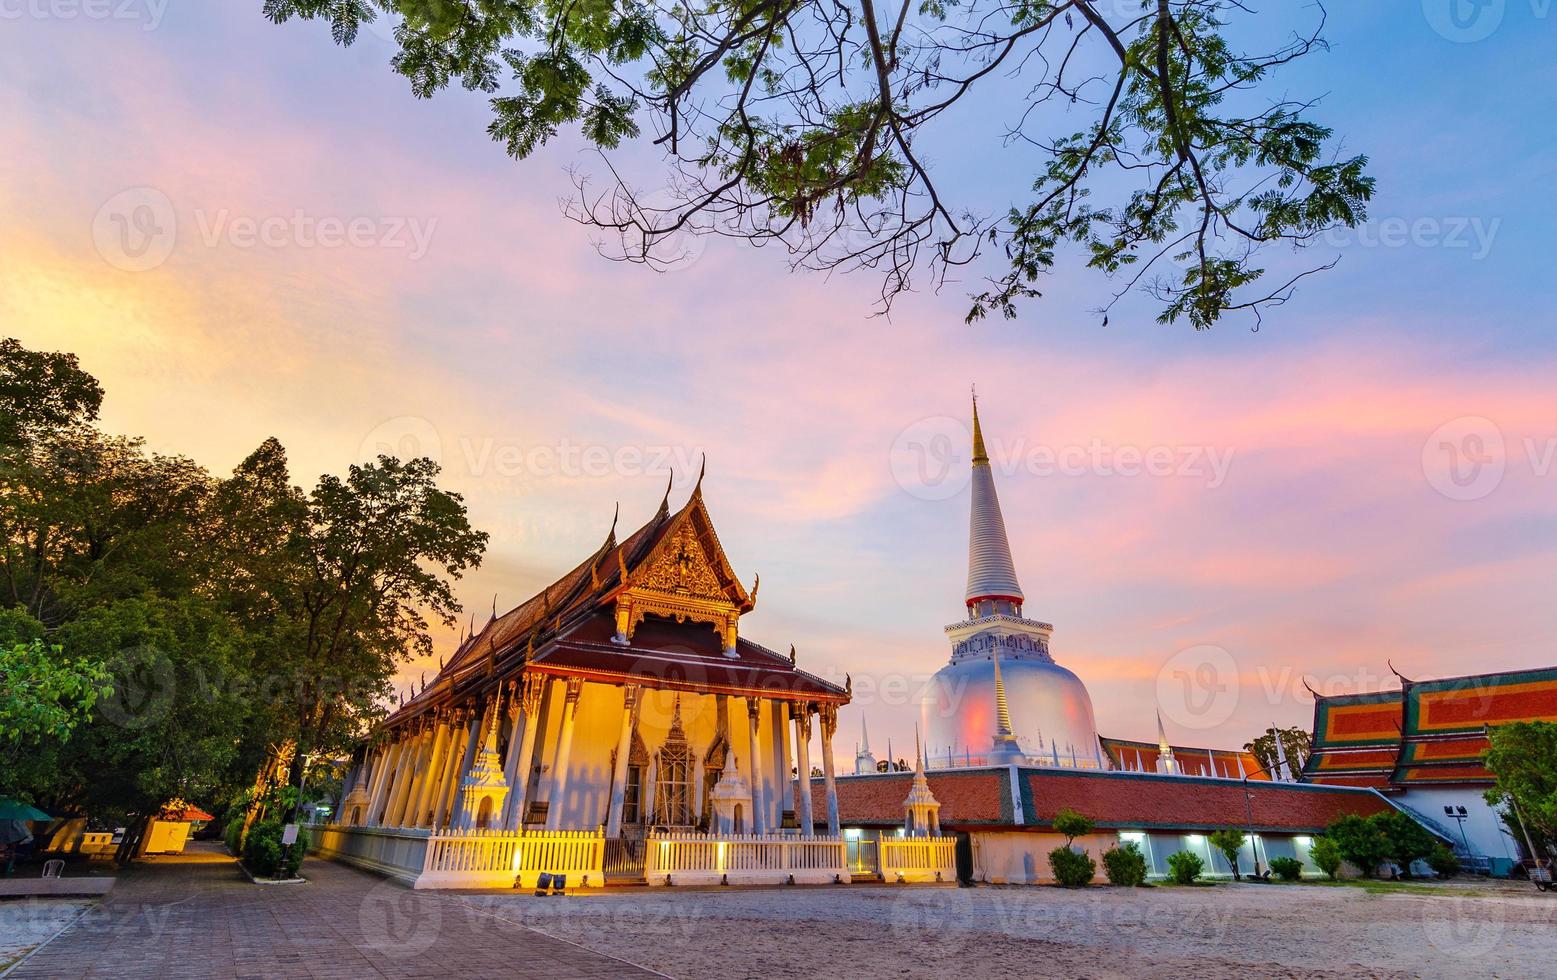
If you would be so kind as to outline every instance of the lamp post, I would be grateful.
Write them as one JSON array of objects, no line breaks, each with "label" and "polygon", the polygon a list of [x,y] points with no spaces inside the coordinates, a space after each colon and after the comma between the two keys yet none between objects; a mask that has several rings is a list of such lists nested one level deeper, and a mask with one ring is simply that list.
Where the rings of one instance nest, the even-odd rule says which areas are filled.
[{"label": "lamp post", "polygon": [[1464,824],[1468,817],[1467,807],[1462,806],[1443,805],[1445,815],[1455,819],[1458,823],[1463,845],[1467,856],[1471,854],[1464,828]]},{"label": "lamp post", "polygon": [[1253,828],[1252,801],[1249,791],[1249,781],[1252,776],[1268,772],[1275,767],[1275,763],[1265,766],[1244,775],[1241,782],[1245,799],[1247,828],[1254,865],[1254,878],[1259,878],[1261,874],[1258,840]]}]

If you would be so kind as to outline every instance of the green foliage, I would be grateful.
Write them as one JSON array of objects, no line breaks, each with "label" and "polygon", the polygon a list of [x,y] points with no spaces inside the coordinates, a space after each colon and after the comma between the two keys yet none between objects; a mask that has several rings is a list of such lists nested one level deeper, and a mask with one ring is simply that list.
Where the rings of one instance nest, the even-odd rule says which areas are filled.
[{"label": "green foliage", "polygon": [[1067,846],[1073,843],[1075,838],[1091,834],[1094,826],[1092,820],[1069,808],[1063,808],[1056,814],[1051,823],[1054,830],[1058,833],[1066,837]]},{"label": "green foliage", "polygon": [[1311,750],[1311,735],[1306,728],[1292,727],[1283,729],[1271,728],[1245,745],[1245,749],[1254,755],[1260,766],[1270,772],[1275,772],[1277,765],[1276,738],[1279,733],[1287,762],[1294,774],[1300,771]]},{"label": "green foliage", "polygon": [[1172,854],[1167,858],[1171,877],[1175,883],[1182,885],[1193,885],[1205,870],[1204,860],[1192,852],[1182,851]]},{"label": "green foliage", "polygon": [[1271,859],[1269,863],[1271,871],[1279,878],[1285,881],[1299,881],[1302,873],[1302,862],[1295,858],[1282,856]]},{"label": "green foliage", "polygon": [[1315,865],[1332,880],[1336,880],[1344,859],[1340,847],[1336,841],[1326,835],[1315,840],[1310,851],[1310,858]]},{"label": "green foliage", "polygon": [[300,827],[297,842],[288,848],[282,844],[284,825],[278,820],[254,823],[242,843],[242,860],[245,867],[256,877],[275,878],[291,878],[296,876],[306,854],[308,839],[307,831]]},{"label": "green foliage", "polygon": [[1453,877],[1460,872],[1461,862],[1455,853],[1448,847],[1441,843],[1436,843],[1426,857],[1426,860],[1436,875],[1445,878]]},{"label": "green foliage", "polygon": [[1353,814],[1347,814],[1334,820],[1326,830],[1325,837],[1334,842],[1342,858],[1359,869],[1365,877],[1374,877],[1379,864],[1389,856],[1390,845],[1382,827],[1368,818]]},{"label": "green foliage", "polygon": [[1147,865],[1145,856],[1137,844],[1132,841],[1107,849],[1102,856],[1105,873],[1110,883],[1116,886],[1133,887],[1144,884],[1147,873]]},{"label": "green foliage", "polygon": [[[523,0],[263,0],[263,14],[277,24],[296,18],[325,21],[336,44],[351,45],[364,24],[396,15],[394,67],[417,98],[429,98],[455,83],[488,97],[488,134],[516,159],[527,159],[567,127],[600,151],[648,137],[668,159],[670,201],[643,200],[614,165],[603,193],[581,178],[570,216],[620,236],[622,259],[654,264],[656,242],[684,232],[743,236],[759,244],[778,239],[809,269],[872,270],[881,276],[884,308],[925,272],[935,281],[988,255],[990,288],[971,296],[968,319],[1015,314],[1018,302],[1039,296],[1038,281],[1061,261],[1061,250],[1117,283],[1118,296],[1139,289],[1159,303],[1159,320],[1207,328],[1229,312],[1258,313],[1289,298],[1296,283],[1322,265],[1267,283],[1257,255],[1268,246],[1310,244],[1330,228],[1360,224],[1375,188],[1364,155],[1342,156],[1339,138],[1312,117],[1314,100],[1288,93],[1276,73],[1324,46],[1321,17],[1295,26],[1288,42],[1253,54],[1233,49],[1229,38],[1249,36],[1256,12],[1237,0],[1162,0],[1157,4],[1022,3],[1001,9],[925,0],[913,21],[858,5],[821,3],[538,3]],[[1011,101],[1016,132],[1001,134],[1030,154],[1029,197],[1004,213],[973,215],[956,187],[942,186],[923,147],[942,144],[959,102],[985,97]]]},{"label": "green foliage", "polygon": [[243,832],[245,820],[244,814],[240,811],[228,821],[224,829],[223,837],[228,850],[235,856],[241,855],[243,846]]},{"label": "green foliage", "polygon": [[82,426],[96,419],[104,393],[95,378],[80,368],[77,358],[71,354],[35,352],[22,347],[14,338],[0,339],[0,450],[29,446],[47,435]]},{"label": "green foliage", "polygon": [[1510,797],[1540,848],[1543,841],[1557,840],[1557,722],[1515,722],[1494,727],[1490,732],[1490,745],[1484,756],[1485,764],[1496,780],[1496,787],[1487,793],[1489,802],[1497,805]]},{"label": "green foliage", "polygon": [[1087,853],[1075,851],[1068,846],[1062,846],[1052,850],[1047,857],[1053,874],[1059,884],[1066,887],[1080,887],[1090,883],[1096,873],[1096,862]]},{"label": "green foliage", "polygon": [[1421,824],[1407,814],[1392,809],[1369,818],[1379,827],[1386,842],[1386,856],[1394,861],[1409,875],[1411,864],[1420,859],[1427,859],[1439,843],[1435,837],[1423,828]]},{"label": "green foliage", "polygon": [[1209,843],[1226,858],[1233,872],[1235,879],[1241,879],[1241,875],[1238,862],[1239,853],[1247,841],[1247,835],[1242,831],[1230,828],[1225,828],[1216,831],[1209,835]]},{"label": "green foliage", "polygon": [[208,807],[251,785],[267,759],[281,753],[323,762],[350,749],[383,712],[390,679],[402,660],[431,652],[430,624],[452,622],[458,607],[449,581],[479,563],[487,536],[469,528],[463,500],[436,487],[437,466],[429,460],[383,458],[322,479],[310,495],[291,483],[285,449],[267,439],[226,479],[217,479],[188,459],[148,452],[141,440],[104,434],[93,427],[102,388],[66,354],[37,354],[5,340],[0,347],[0,547],[0,744],[0,790],[32,799],[47,810],[129,825],[179,797]]},{"label": "green foliage", "polygon": [[96,701],[112,693],[108,674],[101,662],[86,658],[67,657],[62,646],[47,647],[42,640],[0,645],[0,797],[31,796],[35,786],[22,786],[22,779],[37,772],[33,762],[45,747],[53,749],[69,741],[79,726],[90,721]]}]

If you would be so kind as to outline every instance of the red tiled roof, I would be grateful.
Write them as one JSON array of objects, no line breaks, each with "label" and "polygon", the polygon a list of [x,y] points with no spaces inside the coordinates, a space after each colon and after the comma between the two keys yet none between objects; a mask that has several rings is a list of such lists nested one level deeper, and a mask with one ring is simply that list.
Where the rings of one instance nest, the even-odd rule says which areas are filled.
[{"label": "red tiled roof", "polygon": [[[960,771],[931,771],[926,776],[932,792],[941,804],[940,819],[943,825],[988,825],[1009,822],[1013,811],[1005,769]],[[904,801],[913,782],[913,773],[900,772],[837,778],[836,783],[841,821],[854,825],[901,825],[904,819]],[[827,815],[824,780],[817,778],[812,781],[812,813],[815,824],[825,824]]]},{"label": "red tiled roof", "polygon": [[1100,826],[1115,828],[1168,828],[1194,830],[1228,827],[1289,832],[1320,832],[1337,816],[1349,813],[1368,815],[1390,809],[1387,802],[1371,792],[1313,787],[1304,784],[1250,781],[1247,786],[1240,780],[1206,779],[1193,777],[1123,773],[1081,773],[1024,770],[1033,823],[1047,824],[1061,808],[1070,808],[1090,818]]},{"label": "red tiled roof", "polygon": [[[1198,775],[1269,780],[1271,775],[1260,771],[1260,763],[1252,753],[1242,749],[1232,750],[1170,746],[1182,773],[1186,775]],[[1100,737],[1100,741],[1116,767],[1120,770],[1155,773],[1159,752],[1158,745],[1148,742]]]},{"label": "red tiled roof", "polygon": [[[1023,824],[1016,823],[1007,767],[978,770],[931,771],[926,778],[941,807],[940,822],[947,829],[969,829],[996,825],[1042,829],[1063,808],[1075,810],[1107,829],[1168,829],[1199,831],[1230,827],[1263,831],[1318,833],[1337,817],[1349,813],[1368,815],[1390,809],[1390,804],[1372,792],[1268,781],[1249,781],[1247,806],[1243,780],[1131,773],[1038,769],[1021,769]],[[910,773],[841,777],[837,782],[841,821],[846,825],[887,826],[903,823],[903,803],[913,779]],[[813,818],[817,824],[826,822],[824,782],[817,778],[813,782]]]},{"label": "red tiled roof", "polygon": [[1309,783],[1390,789],[1418,783],[1488,784],[1493,780],[1480,761],[1487,744],[1485,728],[1520,720],[1557,720],[1557,666],[1425,681],[1402,680],[1402,691],[1316,698],[1313,749],[1302,778]]}]

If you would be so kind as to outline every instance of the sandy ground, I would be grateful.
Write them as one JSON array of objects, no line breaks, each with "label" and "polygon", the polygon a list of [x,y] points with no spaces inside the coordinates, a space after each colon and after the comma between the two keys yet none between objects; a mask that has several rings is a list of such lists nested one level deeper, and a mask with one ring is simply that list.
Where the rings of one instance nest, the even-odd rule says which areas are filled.
[{"label": "sandy ground", "polygon": [[4,970],[41,943],[48,940],[95,902],[88,900],[54,899],[19,899],[0,902],[0,971]]},{"label": "sandy ground", "polygon": [[1431,894],[1375,894],[1358,887],[1311,885],[1228,885],[1192,888],[1160,887],[1130,891],[1099,887],[1076,891],[1053,888],[866,886],[740,890],[645,889],[566,898],[468,894],[459,899],[466,911],[499,929],[526,926],[679,978],[856,976],[870,978],[966,974],[978,977],[1524,977],[1548,974],[1557,959],[1557,894],[1540,895],[1532,887],[1485,883],[1434,887]]}]

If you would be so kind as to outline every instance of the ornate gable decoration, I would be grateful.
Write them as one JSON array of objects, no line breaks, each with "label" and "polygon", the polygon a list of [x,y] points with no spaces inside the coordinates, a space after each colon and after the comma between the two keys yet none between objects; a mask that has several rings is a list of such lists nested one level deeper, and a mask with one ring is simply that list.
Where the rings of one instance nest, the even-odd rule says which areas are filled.
[{"label": "ornate gable decoration", "polygon": [[668,537],[667,546],[659,549],[645,568],[631,577],[639,588],[673,595],[688,596],[719,601],[728,599],[723,585],[694,533],[691,522],[687,520]]},{"label": "ornate gable decoration", "polygon": [[739,617],[755,605],[730,568],[719,545],[698,491],[675,519],[672,526],[645,559],[631,570],[626,569],[616,592],[616,642],[628,646],[637,627],[648,614],[662,616],[678,622],[699,622],[711,624],[720,634],[726,656],[735,657]]}]

